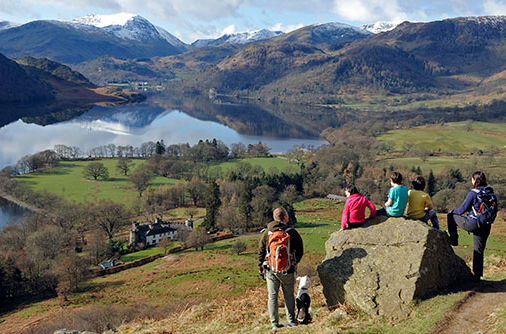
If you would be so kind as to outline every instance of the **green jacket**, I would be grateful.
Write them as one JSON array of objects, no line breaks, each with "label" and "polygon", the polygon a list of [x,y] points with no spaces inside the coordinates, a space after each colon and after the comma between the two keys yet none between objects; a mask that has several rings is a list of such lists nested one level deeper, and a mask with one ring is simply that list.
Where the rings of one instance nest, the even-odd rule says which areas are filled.
[{"label": "green jacket", "polygon": [[[285,230],[290,227],[282,222],[271,221],[268,225],[266,229],[263,233],[261,238],[259,242],[258,255],[258,261],[259,269],[262,270],[263,268],[263,263],[266,259],[268,242],[268,231],[275,231],[281,229]],[[290,246],[291,250],[294,255],[295,263],[299,263],[303,256],[303,242],[301,237],[295,229],[291,228],[287,231],[290,236]]]}]

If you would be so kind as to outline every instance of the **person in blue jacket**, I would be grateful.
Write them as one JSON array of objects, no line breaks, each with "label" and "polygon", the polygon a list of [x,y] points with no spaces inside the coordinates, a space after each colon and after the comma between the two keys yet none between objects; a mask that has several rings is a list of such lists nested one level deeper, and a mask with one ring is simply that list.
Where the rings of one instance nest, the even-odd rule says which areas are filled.
[{"label": "person in blue jacket", "polygon": [[[454,246],[458,246],[458,238],[457,225],[464,230],[473,233],[474,246],[473,257],[473,281],[480,281],[483,274],[483,267],[484,251],[486,246],[486,242],[491,230],[491,225],[478,226],[476,217],[473,213],[473,208],[478,211],[479,207],[479,202],[477,199],[477,191],[493,192],[493,189],[487,185],[485,173],[478,171],[472,174],[472,183],[473,189],[470,190],[461,206],[455,209],[448,214],[448,230],[450,237],[450,243]],[[467,212],[467,216],[461,216]]]}]

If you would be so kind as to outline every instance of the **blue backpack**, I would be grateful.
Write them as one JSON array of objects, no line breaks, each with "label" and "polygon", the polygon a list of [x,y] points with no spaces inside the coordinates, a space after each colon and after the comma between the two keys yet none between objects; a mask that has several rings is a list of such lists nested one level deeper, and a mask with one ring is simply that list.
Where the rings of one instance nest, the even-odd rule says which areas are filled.
[{"label": "blue backpack", "polygon": [[477,201],[479,204],[478,210],[476,210],[473,204],[473,214],[470,215],[477,220],[478,227],[490,225],[494,222],[497,214],[497,199],[493,191],[485,191],[476,189],[472,189],[477,195]]}]

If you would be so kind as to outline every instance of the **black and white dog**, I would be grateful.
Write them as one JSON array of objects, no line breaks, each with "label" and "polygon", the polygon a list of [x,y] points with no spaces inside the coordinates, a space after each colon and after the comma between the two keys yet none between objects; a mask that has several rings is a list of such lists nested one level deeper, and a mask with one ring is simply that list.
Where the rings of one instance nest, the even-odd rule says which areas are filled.
[{"label": "black and white dog", "polygon": [[310,283],[310,280],[308,276],[296,277],[296,279],[299,283],[298,293],[296,298],[297,314],[297,324],[308,324],[312,322],[312,316],[309,311],[310,303],[310,298],[308,290],[308,287]]}]

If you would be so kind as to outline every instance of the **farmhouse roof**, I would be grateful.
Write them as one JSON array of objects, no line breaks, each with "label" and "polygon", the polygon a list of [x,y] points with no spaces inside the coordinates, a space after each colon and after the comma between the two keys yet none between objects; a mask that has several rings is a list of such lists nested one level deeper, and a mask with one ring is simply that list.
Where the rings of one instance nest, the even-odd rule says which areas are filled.
[{"label": "farmhouse roof", "polygon": [[147,231],[146,236],[150,236],[155,235],[168,233],[169,232],[176,231],[176,229],[166,226],[157,226],[157,227],[150,229]]}]

